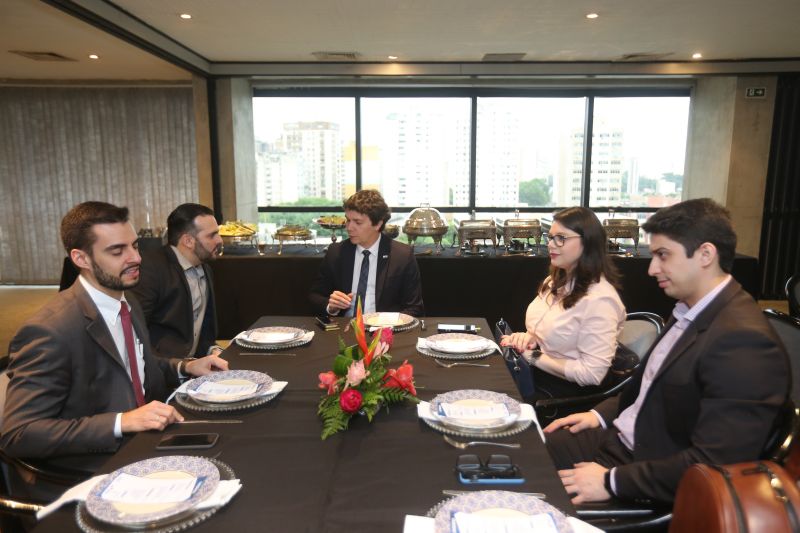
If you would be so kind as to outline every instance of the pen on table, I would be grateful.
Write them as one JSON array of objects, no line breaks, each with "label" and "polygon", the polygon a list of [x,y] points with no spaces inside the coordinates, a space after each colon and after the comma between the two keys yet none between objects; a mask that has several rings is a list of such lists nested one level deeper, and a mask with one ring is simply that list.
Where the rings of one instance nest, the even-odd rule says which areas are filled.
[{"label": "pen on table", "polygon": [[278,355],[291,356],[295,356],[298,354],[294,353],[286,353],[266,352],[240,352],[239,355],[267,355],[271,356]]},{"label": "pen on table", "polygon": [[176,422],[174,423],[179,425],[186,424],[236,424],[243,423],[243,420],[223,419],[218,420],[185,420]]}]

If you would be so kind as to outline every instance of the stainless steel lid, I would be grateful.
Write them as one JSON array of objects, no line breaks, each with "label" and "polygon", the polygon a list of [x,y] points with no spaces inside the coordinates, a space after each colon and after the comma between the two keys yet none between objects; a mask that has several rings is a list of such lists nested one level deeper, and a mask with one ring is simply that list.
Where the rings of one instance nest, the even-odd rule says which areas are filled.
[{"label": "stainless steel lid", "polygon": [[434,208],[423,206],[413,210],[410,214],[403,227],[404,233],[411,235],[423,236],[430,235],[440,235],[447,232],[448,225],[441,215],[439,211]]}]

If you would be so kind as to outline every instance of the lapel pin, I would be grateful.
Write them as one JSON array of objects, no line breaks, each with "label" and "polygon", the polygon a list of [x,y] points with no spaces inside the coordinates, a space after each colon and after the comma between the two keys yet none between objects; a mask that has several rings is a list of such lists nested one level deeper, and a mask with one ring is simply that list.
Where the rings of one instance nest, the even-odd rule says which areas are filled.
[{"label": "lapel pin", "polygon": [[382,257],[382,259],[388,259],[389,257],[389,255],[388,254],[384,254]]}]

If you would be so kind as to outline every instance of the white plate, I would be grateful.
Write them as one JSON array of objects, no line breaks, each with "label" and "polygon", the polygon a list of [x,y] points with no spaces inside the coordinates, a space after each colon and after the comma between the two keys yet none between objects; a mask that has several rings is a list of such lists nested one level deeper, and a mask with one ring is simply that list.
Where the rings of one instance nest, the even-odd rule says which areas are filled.
[{"label": "white plate", "polygon": [[[521,408],[517,401],[504,394],[489,391],[473,389],[453,391],[436,396],[430,403],[431,412],[443,426],[462,431],[499,432],[513,425],[521,415]],[[509,415],[499,417],[483,418],[453,418],[444,414],[443,404],[450,404],[456,406],[478,408],[487,408],[495,404],[504,404]]]},{"label": "white plate", "polygon": [[455,354],[460,353],[467,354],[479,352],[487,348],[487,342],[484,338],[472,334],[460,333],[444,333],[430,336],[425,339],[429,348],[439,352]]},{"label": "white plate", "polygon": [[374,327],[401,327],[409,324],[414,321],[414,317],[401,313],[368,313],[363,315],[364,322],[367,326]]},{"label": "white plate", "polygon": [[299,328],[284,326],[275,326],[271,327],[266,327],[258,328],[246,331],[243,337],[245,341],[255,344],[270,345],[290,343],[300,338],[305,334],[305,330]]},{"label": "white plate", "polygon": [[[96,519],[106,523],[126,527],[143,527],[173,520],[194,508],[197,504],[211,495],[215,491],[220,479],[219,471],[216,466],[204,458],[191,456],[165,456],[140,461],[118,469],[93,488],[86,500],[86,507],[89,514]],[[191,497],[187,500],[180,502],[149,504],[139,504],[112,502],[103,498],[103,493],[114,480],[123,473],[144,478],[156,479],[196,477],[199,481]]]},{"label": "white plate", "polygon": [[476,513],[489,516],[509,517],[516,516],[528,516],[546,513],[551,516],[558,532],[563,533],[572,532],[572,528],[563,513],[548,503],[535,497],[507,491],[477,491],[461,495],[445,501],[433,508],[429,513],[435,520],[435,533],[451,533],[451,517],[458,512]]},{"label": "white plate", "polygon": [[[199,403],[228,403],[239,402],[257,396],[272,386],[273,379],[265,373],[247,370],[230,370],[228,371],[215,372],[193,379],[187,383],[187,395]],[[238,386],[256,385],[254,390],[251,386],[247,393],[239,394],[204,394],[196,392],[203,384],[209,382],[225,385]]]}]

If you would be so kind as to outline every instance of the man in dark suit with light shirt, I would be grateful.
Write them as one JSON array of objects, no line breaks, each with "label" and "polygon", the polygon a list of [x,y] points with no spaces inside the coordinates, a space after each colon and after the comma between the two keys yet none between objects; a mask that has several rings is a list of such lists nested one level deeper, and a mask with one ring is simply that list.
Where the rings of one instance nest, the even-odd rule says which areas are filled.
[{"label": "man in dark suit with light shirt", "polygon": [[[116,451],[124,434],[161,429],[183,418],[172,406],[162,403],[183,375],[196,376],[227,369],[227,362],[214,355],[194,360],[156,358],[152,352],[142,312],[135,300],[126,298],[126,291],[138,283],[141,258],[138,251],[138,238],[128,219],[128,209],[101,202],[86,202],[73,208],[62,220],[61,234],[64,247],[81,274],[70,288],[59,293],[22,326],[10,344],[9,378],[0,437],[0,447],[10,456],[30,458],[54,458]],[[86,469],[91,469],[91,455],[86,455]]]},{"label": "man in dark suit with light shirt", "polygon": [[578,413],[555,421],[545,428],[547,444],[566,489],[576,503],[608,500],[612,495],[625,500],[673,502],[679,480],[686,469],[694,463],[727,464],[759,459],[790,392],[789,363],[784,347],[763,316],[759,307],[730,275],[737,241],[727,210],[707,198],[686,201],[658,211],[642,227],[649,234],[652,257],[649,271],[667,295],[679,300],[664,332],[644,359],[632,380],[619,396],[600,403],[592,412]]},{"label": "man in dark suit with light shirt", "polygon": [[216,316],[212,272],[207,263],[218,256],[222,248],[222,240],[219,234],[219,227],[211,209],[199,204],[188,203],[178,206],[167,218],[167,232],[168,244],[158,249],[143,253],[140,281],[131,291],[139,302],[144,313],[154,353],[161,357],[198,357],[221,352],[221,348],[215,344],[217,332]]},{"label": "man in dark suit with light shirt", "polygon": [[411,247],[382,235],[382,231],[390,216],[390,211],[380,193],[374,190],[361,190],[344,201],[346,228],[350,239],[330,246],[309,295],[315,313],[352,316],[355,312],[356,300],[361,297],[363,312],[400,312],[414,316],[424,316],[424,309],[419,270]]}]

